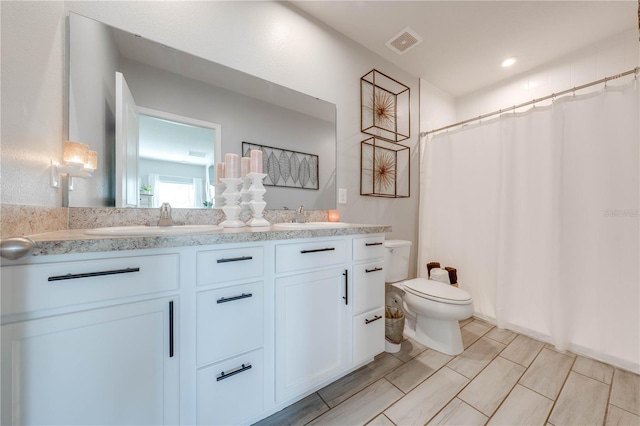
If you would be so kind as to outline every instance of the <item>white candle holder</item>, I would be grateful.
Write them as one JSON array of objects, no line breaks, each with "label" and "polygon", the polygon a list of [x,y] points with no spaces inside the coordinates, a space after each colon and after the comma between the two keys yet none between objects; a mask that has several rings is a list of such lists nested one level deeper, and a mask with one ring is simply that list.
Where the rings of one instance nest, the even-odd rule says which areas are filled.
[{"label": "white candle holder", "polygon": [[225,201],[225,206],[221,209],[224,211],[226,218],[220,225],[226,228],[243,227],[247,225],[245,223],[237,219],[242,208],[238,204],[241,196],[238,191],[238,187],[242,181],[238,178],[225,178],[220,180],[225,185],[225,189],[222,194]]},{"label": "white candle holder", "polygon": [[242,188],[240,192],[241,198],[240,206],[242,210],[251,210],[250,202],[252,198],[252,195],[250,191],[250,187],[252,182],[252,177],[246,176],[241,178],[242,182]]},{"label": "white candle holder", "polygon": [[225,184],[220,182],[221,183],[216,183],[214,186],[215,190],[214,201],[215,201],[214,206],[216,208],[221,208],[225,206],[225,200],[223,195],[223,191],[224,191],[226,186]]},{"label": "white candle holder", "polygon": [[262,183],[267,174],[262,173],[249,173],[247,177],[251,178],[251,184],[249,190],[248,190],[252,198],[249,202],[249,204],[253,213],[253,218],[247,222],[247,225],[253,227],[267,227],[271,225],[262,215],[267,203],[263,199],[263,195],[267,192]]}]

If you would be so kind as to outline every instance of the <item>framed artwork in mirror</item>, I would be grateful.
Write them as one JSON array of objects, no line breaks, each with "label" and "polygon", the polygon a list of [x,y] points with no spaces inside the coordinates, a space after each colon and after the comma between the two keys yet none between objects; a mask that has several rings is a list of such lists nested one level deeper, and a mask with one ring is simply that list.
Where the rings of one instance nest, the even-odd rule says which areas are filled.
[{"label": "framed artwork in mirror", "polygon": [[250,150],[261,150],[263,153],[263,172],[267,175],[263,183],[267,186],[287,187],[304,189],[319,190],[319,157],[317,155],[246,142],[242,142],[242,152],[244,157],[250,157]]}]

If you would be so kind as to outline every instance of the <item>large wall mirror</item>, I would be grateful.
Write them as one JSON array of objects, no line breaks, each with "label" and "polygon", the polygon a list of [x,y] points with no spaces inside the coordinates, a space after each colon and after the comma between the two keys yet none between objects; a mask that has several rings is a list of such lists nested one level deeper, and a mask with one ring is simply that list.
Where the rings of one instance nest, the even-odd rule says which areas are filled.
[{"label": "large wall mirror", "polygon": [[[336,105],[174,49],[71,12],[70,20],[69,110],[69,139],[86,143],[99,154],[98,170],[89,180],[76,179],[69,198],[71,207],[154,207],[168,200],[176,207],[208,207],[212,198],[212,188],[215,164],[228,152],[242,154],[242,142],[317,155],[319,190],[267,186],[267,209],[293,208],[303,204],[306,209],[333,209],[336,205]],[[116,149],[116,139],[124,132],[129,134],[128,147]],[[122,80],[130,93],[131,99],[123,104],[120,84],[116,75]],[[135,129],[120,117],[123,112],[135,116]]]}]

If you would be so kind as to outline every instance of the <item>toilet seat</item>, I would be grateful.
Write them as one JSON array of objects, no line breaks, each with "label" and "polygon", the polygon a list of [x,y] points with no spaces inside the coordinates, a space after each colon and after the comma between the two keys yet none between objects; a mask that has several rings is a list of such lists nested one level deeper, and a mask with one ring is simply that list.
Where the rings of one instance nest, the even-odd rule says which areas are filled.
[{"label": "toilet seat", "polygon": [[463,305],[472,303],[471,296],[465,291],[448,284],[422,278],[417,278],[404,282],[404,291],[408,292],[416,296],[438,302],[446,303],[450,304]]}]

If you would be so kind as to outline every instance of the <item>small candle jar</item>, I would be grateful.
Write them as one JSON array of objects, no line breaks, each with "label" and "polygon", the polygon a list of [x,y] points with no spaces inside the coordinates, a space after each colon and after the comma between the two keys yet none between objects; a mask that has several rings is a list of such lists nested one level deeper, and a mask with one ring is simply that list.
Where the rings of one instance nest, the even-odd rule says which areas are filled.
[{"label": "small candle jar", "polygon": [[328,213],[328,221],[331,222],[339,222],[339,210],[329,210]]}]

